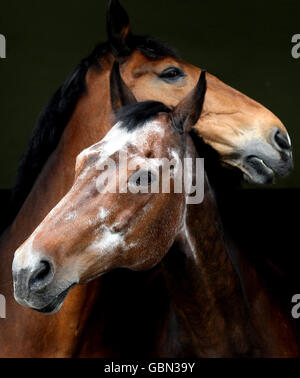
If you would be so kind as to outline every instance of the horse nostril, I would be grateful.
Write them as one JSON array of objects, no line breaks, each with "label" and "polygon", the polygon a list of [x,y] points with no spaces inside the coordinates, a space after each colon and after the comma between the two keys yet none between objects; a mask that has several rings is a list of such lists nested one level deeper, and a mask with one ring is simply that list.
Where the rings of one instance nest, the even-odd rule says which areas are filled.
[{"label": "horse nostril", "polygon": [[29,289],[32,291],[38,291],[43,289],[48,285],[49,285],[52,280],[54,276],[54,271],[53,264],[49,261],[44,260],[40,262],[38,266],[31,275],[30,279],[29,280]]},{"label": "horse nostril", "polygon": [[282,131],[278,129],[275,133],[274,135],[273,142],[275,143],[276,147],[280,149],[281,150],[291,150],[291,145],[288,136]]}]

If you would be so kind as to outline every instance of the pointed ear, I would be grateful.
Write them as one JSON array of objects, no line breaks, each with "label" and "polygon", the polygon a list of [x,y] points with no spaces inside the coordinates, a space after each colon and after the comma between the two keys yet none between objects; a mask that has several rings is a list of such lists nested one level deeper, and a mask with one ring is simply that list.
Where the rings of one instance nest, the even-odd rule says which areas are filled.
[{"label": "pointed ear", "polygon": [[122,107],[130,104],[137,103],[135,96],[123,80],[120,73],[119,63],[116,61],[112,69],[110,77],[111,102],[113,111],[115,112]]},{"label": "pointed ear", "polygon": [[207,87],[206,76],[206,70],[202,70],[197,86],[177,105],[172,114],[174,125],[176,129],[182,132],[189,132],[193,126],[197,123],[201,115]]},{"label": "pointed ear", "polygon": [[131,29],[130,24],[129,17],[125,9],[120,4],[119,0],[109,0],[108,4],[107,15],[107,27],[108,39],[111,45],[112,51],[115,56],[119,56],[123,54],[128,54],[129,50],[127,43],[128,40],[131,35]]}]

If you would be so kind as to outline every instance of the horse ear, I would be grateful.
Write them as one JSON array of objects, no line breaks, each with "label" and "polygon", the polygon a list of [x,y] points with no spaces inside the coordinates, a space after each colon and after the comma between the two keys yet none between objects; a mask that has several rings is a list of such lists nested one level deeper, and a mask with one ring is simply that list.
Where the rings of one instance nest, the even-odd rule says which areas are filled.
[{"label": "horse ear", "polygon": [[110,77],[111,104],[114,112],[115,112],[120,108],[124,106],[132,104],[137,103],[135,96],[123,80],[121,76],[119,64],[116,60],[112,69]]},{"label": "horse ear", "polygon": [[201,115],[203,109],[203,105],[207,88],[206,75],[206,70],[202,70],[198,83],[194,89],[178,104],[172,113],[173,120],[175,128],[183,132],[189,132],[193,126],[197,123]]},{"label": "horse ear", "polygon": [[131,35],[131,30],[129,17],[125,9],[120,4],[119,0],[109,0],[107,12],[107,28],[108,38],[114,55],[117,56],[121,55],[129,51],[127,44],[128,39]]}]

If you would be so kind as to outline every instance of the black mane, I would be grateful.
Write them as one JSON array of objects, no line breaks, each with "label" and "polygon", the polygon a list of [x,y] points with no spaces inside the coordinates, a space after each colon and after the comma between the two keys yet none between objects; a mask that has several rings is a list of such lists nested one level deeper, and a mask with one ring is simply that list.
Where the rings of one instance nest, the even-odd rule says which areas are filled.
[{"label": "black mane", "polygon": [[[7,224],[11,223],[23,205],[43,167],[58,145],[65,128],[71,117],[79,99],[86,92],[85,77],[90,67],[95,66],[101,69],[99,59],[111,51],[110,43],[106,42],[98,45],[90,55],[81,62],[63,85],[57,91],[40,115],[30,139],[26,150],[20,162],[15,186],[12,190],[11,199],[11,206],[10,217]],[[157,60],[167,56],[178,58],[177,53],[172,48],[152,37],[146,36],[132,36],[128,42],[129,48],[127,55],[136,50],[140,51],[144,55],[150,59]]]},{"label": "black mane", "polygon": [[143,127],[146,122],[150,121],[154,118],[160,113],[169,113],[172,111],[167,106],[160,102],[152,101],[143,101],[145,102],[140,102],[130,105],[122,107],[117,113],[116,118],[117,122],[122,122],[122,127],[126,128],[129,132],[134,130],[139,127]]},{"label": "black mane", "polygon": [[150,36],[137,36],[133,35],[129,40],[129,45],[131,50],[137,50],[150,59],[157,60],[161,59],[165,57],[172,57],[179,60],[179,56],[176,50],[166,44],[155,38]]}]

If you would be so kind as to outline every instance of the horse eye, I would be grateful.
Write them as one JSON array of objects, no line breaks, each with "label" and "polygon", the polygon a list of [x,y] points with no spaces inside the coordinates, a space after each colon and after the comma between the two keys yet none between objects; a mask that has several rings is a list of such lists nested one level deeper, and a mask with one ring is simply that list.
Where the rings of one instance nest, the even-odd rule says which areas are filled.
[{"label": "horse eye", "polygon": [[144,184],[145,181],[149,187],[152,184],[153,180],[153,176],[151,172],[144,172],[143,175],[143,177],[139,176],[137,180],[136,179],[136,184],[137,186],[141,186],[141,177]]},{"label": "horse eye", "polygon": [[183,71],[181,69],[174,67],[169,67],[160,74],[159,77],[163,80],[169,82],[175,81],[184,76],[185,76]]}]

